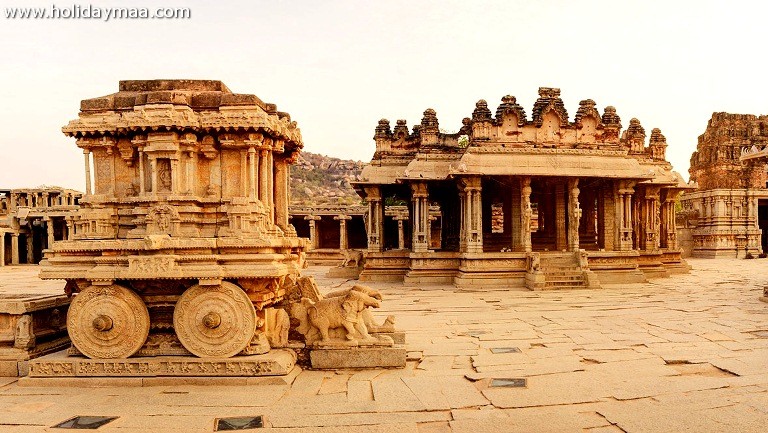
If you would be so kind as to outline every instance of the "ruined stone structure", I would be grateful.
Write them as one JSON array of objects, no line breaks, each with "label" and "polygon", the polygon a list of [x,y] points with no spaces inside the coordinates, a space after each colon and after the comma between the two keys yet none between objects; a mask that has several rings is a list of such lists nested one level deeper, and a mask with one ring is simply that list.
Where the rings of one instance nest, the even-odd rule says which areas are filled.
[{"label": "ruined stone structure", "polygon": [[[602,283],[637,281],[689,269],[680,255],[676,237],[674,203],[680,192],[688,187],[665,159],[666,141],[659,129],[653,129],[646,145],[646,132],[637,119],[632,119],[624,132],[615,108],[608,106],[601,115],[592,100],[582,100],[573,119],[569,119],[558,89],[541,87],[530,118],[513,96],[504,96],[494,115],[484,100],[478,101],[471,118],[465,118],[459,133],[441,133],[435,110],[427,109],[420,123],[409,131],[404,120],[398,120],[394,128],[383,118],[375,129],[376,152],[355,187],[368,204],[368,252],[361,280],[402,280],[415,283],[448,282],[463,286],[527,287],[533,289],[569,287],[597,287]],[[408,203],[407,227],[410,243],[406,248],[394,248],[399,232],[384,220],[392,203]],[[439,243],[431,241],[434,228],[430,217],[435,206],[441,215]]]},{"label": "ruined stone structure", "polygon": [[[158,80],[150,81],[121,81],[118,93],[81,102],[80,116],[62,129],[83,150],[86,191],[72,220],[73,229],[68,238],[51,244],[41,265],[41,278],[67,280],[66,292],[74,295],[67,318],[67,330],[76,350],[92,360],[79,374],[105,374],[102,359],[120,359],[132,356],[179,355],[224,359],[240,354],[259,355],[288,343],[268,334],[276,317],[282,321],[286,317],[272,310],[298,275],[304,243],[288,223],[288,169],[303,145],[299,130],[288,114],[252,95],[233,93],[220,81],[186,80]],[[222,364],[226,374],[278,374],[291,368],[296,356],[284,351],[277,358],[240,359],[244,364],[236,368]],[[124,368],[151,374],[170,374],[174,366],[156,363]],[[31,375],[49,375],[48,363],[32,364]],[[203,369],[215,367],[197,360],[194,369],[183,374],[204,373]]]},{"label": "ruined stone structure", "polygon": [[69,239],[73,232],[73,216],[77,209],[82,193],[73,190],[51,187],[42,187],[38,188],[14,189],[0,189],[0,265],[36,264],[43,258],[42,251],[52,245],[54,240]]},{"label": "ruined stone structure", "polygon": [[367,249],[365,227],[365,214],[367,210],[365,206],[324,205],[308,206],[298,206],[294,205],[289,207],[289,222],[295,229],[298,236],[309,239],[309,246],[306,260],[309,265],[337,265],[342,259],[342,251],[349,249],[358,250]]},{"label": "ruined stone structure", "polygon": [[[368,210],[366,206],[318,205],[316,206],[289,206],[289,221],[296,229],[298,236],[308,238],[310,247],[307,253],[307,263],[311,265],[337,265],[344,257],[344,250],[367,250],[366,223]],[[389,240],[388,249],[408,250],[411,246],[411,238],[410,227],[407,223],[409,216],[408,206],[403,203],[387,205],[384,217],[384,225],[397,231],[397,236]],[[442,217],[439,206],[430,206],[430,222],[431,248],[440,248]]]},{"label": "ruined stone structure", "polygon": [[768,250],[768,197],[765,160],[754,152],[748,159],[751,163],[743,163],[739,160],[743,149],[755,150],[762,149],[768,142],[768,116],[721,113],[713,113],[704,133],[698,137],[697,150],[692,154],[690,162],[690,180],[698,183],[698,190],[684,193],[681,199],[681,219],[690,230],[692,239],[692,255],[699,257],[743,257],[748,254],[755,255]]},{"label": "ruined stone structure", "polygon": [[52,295],[24,293],[8,294],[0,292],[0,376],[23,376],[28,374],[28,360],[66,348],[70,342],[66,330],[66,317],[70,299],[64,294]]}]

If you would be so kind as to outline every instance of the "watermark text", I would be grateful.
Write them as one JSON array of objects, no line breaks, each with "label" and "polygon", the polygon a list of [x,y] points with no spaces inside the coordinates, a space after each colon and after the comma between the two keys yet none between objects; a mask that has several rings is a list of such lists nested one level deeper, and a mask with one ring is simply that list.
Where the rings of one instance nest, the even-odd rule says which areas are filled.
[{"label": "watermark text", "polygon": [[66,6],[52,5],[46,7],[8,7],[4,8],[5,19],[36,20],[51,20],[62,19],[69,20],[90,19],[103,21],[133,19],[137,20],[146,19],[191,19],[191,8],[151,7],[98,7],[90,4],[84,5],[75,4]]}]

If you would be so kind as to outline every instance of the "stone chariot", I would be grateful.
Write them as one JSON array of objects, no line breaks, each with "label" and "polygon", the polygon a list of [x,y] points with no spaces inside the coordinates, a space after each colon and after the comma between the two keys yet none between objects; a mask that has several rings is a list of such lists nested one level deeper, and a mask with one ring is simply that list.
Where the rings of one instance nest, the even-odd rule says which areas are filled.
[{"label": "stone chariot", "polygon": [[228,358],[238,354],[256,355],[287,344],[288,314],[276,307],[300,273],[305,243],[288,223],[288,171],[303,145],[299,129],[286,113],[252,95],[233,93],[220,81],[190,80],[121,81],[118,93],[81,102],[80,116],[62,129],[84,151],[86,188],[79,212],[68,223],[73,228],[68,239],[57,242],[47,251],[39,273],[43,279],[66,279],[66,293],[74,295],[66,321],[75,350],[92,359],[119,359],[133,356],[186,355],[207,358]]}]

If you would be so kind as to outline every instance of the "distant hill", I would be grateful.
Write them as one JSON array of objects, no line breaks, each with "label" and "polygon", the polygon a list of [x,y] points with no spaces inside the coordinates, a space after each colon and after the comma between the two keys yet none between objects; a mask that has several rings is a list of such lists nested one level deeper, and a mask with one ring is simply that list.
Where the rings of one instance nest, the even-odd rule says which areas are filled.
[{"label": "distant hill", "polygon": [[291,205],[337,204],[360,204],[361,200],[349,183],[355,180],[359,180],[360,173],[366,164],[359,161],[345,160],[307,152],[301,152],[297,162],[291,166],[291,188]]}]

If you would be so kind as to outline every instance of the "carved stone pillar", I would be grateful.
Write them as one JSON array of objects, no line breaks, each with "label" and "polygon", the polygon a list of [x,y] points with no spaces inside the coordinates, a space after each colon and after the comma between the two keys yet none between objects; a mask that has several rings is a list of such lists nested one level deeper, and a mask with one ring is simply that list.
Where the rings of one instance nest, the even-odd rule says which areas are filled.
[{"label": "carved stone pillar", "polygon": [[309,222],[310,242],[312,249],[317,249],[319,246],[319,239],[317,229],[316,221],[320,220],[322,217],[312,215],[308,215],[303,218]]},{"label": "carved stone pillar", "polygon": [[379,252],[383,251],[383,226],[384,210],[379,186],[365,187],[366,196],[366,200],[368,204],[368,219],[367,223],[368,245],[368,251],[373,252]]},{"label": "carved stone pillar", "polygon": [[20,265],[19,242],[19,233],[11,233],[11,265]]},{"label": "carved stone pillar", "polygon": [[55,239],[54,238],[54,223],[53,218],[49,217],[44,217],[43,220],[44,220],[46,224],[47,238],[47,248],[52,248]]},{"label": "carved stone pillar", "polygon": [[634,192],[633,185],[625,180],[618,183],[616,199],[617,218],[616,222],[618,238],[617,241],[617,249],[621,251],[628,251],[633,249],[632,240],[633,234],[632,213],[632,195]]},{"label": "carved stone pillar", "polygon": [[462,205],[463,247],[462,251],[469,253],[481,253],[483,249],[482,214],[481,183],[481,177],[468,177],[461,179],[460,186],[463,192],[462,197]]},{"label": "carved stone pillar", "polygon": [[249,197],[249,167],[248,156],[250,149],[241,149],[240,154],[240,189],[242,197]]},{"label": "carved stone pillar", "polygon": [[289,223],[288,201],[289,181],[289,166],[285,159],[281,158],[275,162],[275,183],[278,187],[274,192],[275,203],[274,204],[276,225],[285,231],[288,227]]},{"label": "carved stone pillar", "polygon": [[27,253],[26,262],[29,264],[34,264],[34,253],[33,246],[34,248],[33,238],[33,234],[31,228],[31,223],[30,226],[30,231],[27,235],[26,237]]},{"label": "carved stone pillar", "polygon": [[429,223],[428,185],[423,182],[416,182],[411,184],[412,194],[412,206],[413,210],[412,227],[412,252],[427,252],[429,249],[428,227]]},{"label": "carved stone pillar", "polygon": [[345,250],[348,249],[348,240],[347,221],[353,217],[346,215],[342,214],[334,217],[334,220],[339,220],[340,234],[340,241],[339,245],[341,250]]},{"label": "carved stone pillar", "polygon": [[171,183],[170,194],[180,194],[181,190],[179,178],[179,174],[180,170],[179,165],[180,162],[179,159],[174,158],[170,160],[171,179]]},{"label": "carved stone pillar", "polygon": [[[430,214],[428,214],[427,225],[426,224],[428,248],[432,248],[432,223],[433,221],[437,221],[437,217]],[[427,205],[427,209],[429,210],[429,205]]]},{"label": "carved stone pillar", "polygon": [[86,189],[85,194],[90,196],[92,192],[91,183],[90,158],[90,152],[87,148],[83,150],[84,157],[85,169],[85,173]]},{"label": "carved stone pillar", "polygon": [[259,181],[259,192],[258,190],[259,199],[266,208],[270,207],[269,197],[272,191],[268,189],[269,187],[267,178],[268,170],[267,166],[268,162],[268,157],[269,151],[265,149],[261,149],[260,154]]},{"label": "carved stone pillar", "polygon": [[524,177],[520,179],[521,189],[521,214],[520,237],[523,252],[531,252],[532,250],[531,228],[532,216],[532,209],[530,197],[532,190],[530,177]]},{"label": "carved stone pillar", "polygon": [[556,229],[556,250],[561,251],[568,249],[567,248],[566,215],[565,188],[564,184],[562,182],[558,182],[555,187],[555,197]]},{"label": "carved stone pillar", "polygon": [[580,191],[578,187],[579,178],[568,179],[568,189],[569,207],[568,212],[569,220],[568,229],[569,251],[578,251],[580,246],[579,241],[579,225],[582,212],[578,199]]},{"label": "carved stone pillar", "polygon": [[194,195],[195,189],[196,178],[195,174],[196,160],[195,162],[196,155],[195,151],[188,151],[186,156],[185,183],[185,190],[186,194],[190,195]]},{"label": "carved stone pillar", "polygon": [[42,195],[42,207],[49,207],[49,193],[47,192],[43,192]]},{"label": "carved stone pillar", "polygon": [[143,148],[139,146],[138,151],[138,157],[139,165],[138,163],[139,171],[139,194],[144,195],[146,191],[145,180],[145,176],[146,176],[145,172],[144,155]]},{"label": "carved stone pillar", "polygon": [[398,249],[405,249],[405,235],[404,226],[405,222],[409,220],[409,216],[404,213],[399,213],[392,218],[397,221],[398,227]]},{"label": "carved stone pillar", "polygon": [[158,182],[157,161],[155,158],[150,158],[150,175],[151,183],[150,187],[153,196],[156,196],[159,188]]},{"label": "carved stone pillar", "polygon": [[249,147],[248,152],[248,170],[249,176],[248,180],[249,190],[249,198],[254,201],[257,197],[256,172],[256,149],[253,147]]},{"label": "carved stone pillar", "polygon": [[658,205],[659,201],[658,188],[650,187],[646,187],[644,196],[641,201],[640,212],[641,220],[637,222],[641,230],[638,239],[638,248],[642,250],[651,251],[659,249],[660,222]]},{"label": "carved stone pillar", "polygon": [[73,222],[72,217],[68,217],[65,219],[67,232],[66,237],[67,240],[73,240],[73,234],[74,236],[73,227]]},{"label": "carved stone pillar", "polygon": [[267,166],[267,192],[268,200],[270,204],[271,213],[270,213],[273,223],[275,222],[275,198],[274,181],[275,183],[274,174],[275,169],[274,158],[274,152],[270,151],[267,156],[268,161]]},{"label": "carved stone pillar", "polygon": [[5,232],[1,231],[0,232],[0,266],[5,266]]}]

